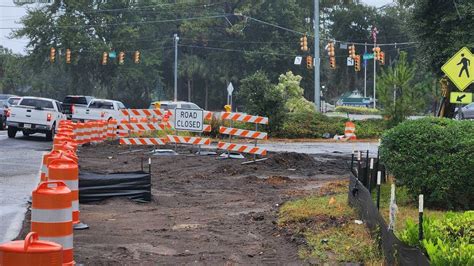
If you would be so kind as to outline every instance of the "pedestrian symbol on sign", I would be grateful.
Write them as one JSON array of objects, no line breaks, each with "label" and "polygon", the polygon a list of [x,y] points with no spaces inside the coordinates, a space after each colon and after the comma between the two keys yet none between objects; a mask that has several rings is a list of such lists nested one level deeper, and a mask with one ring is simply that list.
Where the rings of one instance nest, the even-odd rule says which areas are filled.
[{"label": "pedestrian symbol on sign", "polygon": [[474,82],[474,75],[471,74],[474,73],[474,64],[471,63],[474,62],[474,56],[471,52],[467,47],[463,47],[442,66],[442,70],[459,90],[463,91],[468,88],[470,84]]},{"label": "pedestrian symbol on sign", "polygon": [[468,78],[470,77],[469,72],[470,60],[466,58],[464,54],[461,54],[462,59],[460,61],[457,65],[461,65],[462,63],[462,67],[459,73],[458,77],[461,77],[463,72],[465,71]]}]

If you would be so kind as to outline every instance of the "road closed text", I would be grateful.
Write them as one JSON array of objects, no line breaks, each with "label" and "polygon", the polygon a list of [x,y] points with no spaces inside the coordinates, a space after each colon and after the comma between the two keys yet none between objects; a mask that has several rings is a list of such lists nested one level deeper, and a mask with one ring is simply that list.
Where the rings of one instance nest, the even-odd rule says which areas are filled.
[{"label": "road closed text", "polygon": [[178,108],[175,110],[176,112],[175,127],[177,130],[192,131],[203,131],[203,111],[201,110],[187,109],[180,109]]}]

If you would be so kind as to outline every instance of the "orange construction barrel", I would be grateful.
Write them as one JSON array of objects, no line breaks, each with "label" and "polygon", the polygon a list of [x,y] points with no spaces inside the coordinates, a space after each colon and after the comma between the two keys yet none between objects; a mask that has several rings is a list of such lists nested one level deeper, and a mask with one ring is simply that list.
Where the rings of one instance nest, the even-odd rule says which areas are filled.
[{"label": "orange construction barrel", "polygon": [[71,191],[64,182],[56,181],[47,181],[41,183],[32,193],[31,220],[31,231],[37,232],[40,240],[51,241],[61,245],[63,248],[63,263],[71,265],[74,264],[73,255],[73,232]]},{"label": "orange construction barrel", "polygon": [[60,181],[64,182],[71,191],[72,195],[72,215],[74,227],[76,229],[85,229],[88,227],[80,222],[79,199],[79,176],[78,164],[74,160],[64,157],[51,161],[48,165],[48,180]]},{"label": "orange construction barrel", "polygon": [[0,245],[0,265],[5,266],[60,266],[63,262],[63,251],[61,245],[53,242],[38,240],[38,234],[35,232],[30,232],[24,240],[13,241]]}]

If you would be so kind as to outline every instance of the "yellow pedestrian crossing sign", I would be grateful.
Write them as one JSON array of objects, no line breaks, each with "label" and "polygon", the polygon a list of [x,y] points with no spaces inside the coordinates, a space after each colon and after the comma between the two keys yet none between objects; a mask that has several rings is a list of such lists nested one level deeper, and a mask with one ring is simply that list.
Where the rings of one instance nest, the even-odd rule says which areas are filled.
[{"label": "yellow pedestrian crossing sign", "polygon": [[456,86],[460,91],[464,91],[474,80],[474,56],[468,48],[464,47],[460,50],[443,65],[441,69],[450,79]]},{"label": "yellow pedestrian crossing sign", "polygon": [[459,104],[468,104],[472,102],[473,100],[473,95],[472,93],[462,92],[451,92],[450,95],[450,103]]}]

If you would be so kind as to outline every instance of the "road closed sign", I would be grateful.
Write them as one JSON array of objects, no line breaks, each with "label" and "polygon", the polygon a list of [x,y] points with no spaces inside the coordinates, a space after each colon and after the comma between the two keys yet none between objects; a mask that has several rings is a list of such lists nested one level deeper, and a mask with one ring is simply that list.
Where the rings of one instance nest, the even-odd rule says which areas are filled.
[{"label": "road closed sign", "polygon": [[202,132],[203,130],[203,110],[195,109],[186,109],[176,108],[175,111],[176,115],[175,116],[175,129],[179,131],[191,131]]}]

